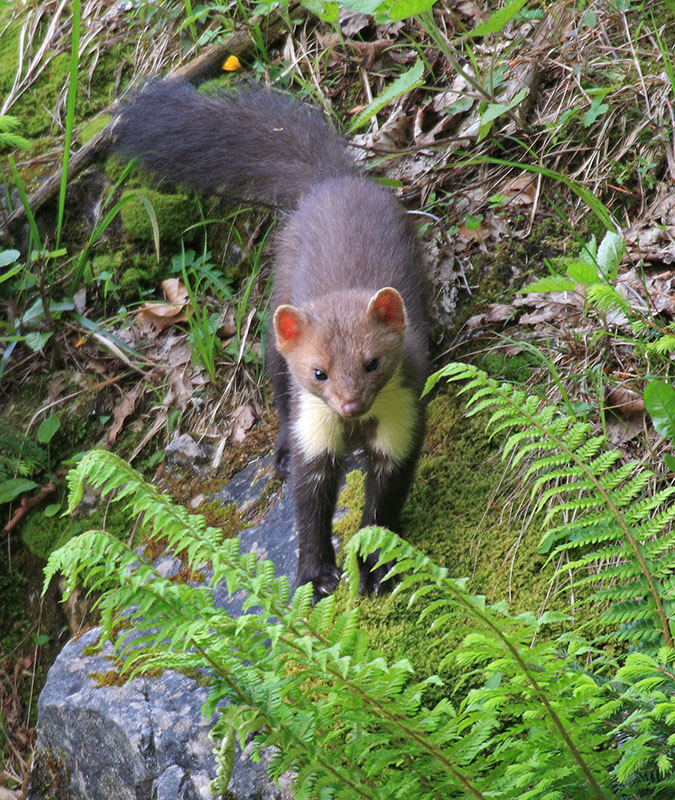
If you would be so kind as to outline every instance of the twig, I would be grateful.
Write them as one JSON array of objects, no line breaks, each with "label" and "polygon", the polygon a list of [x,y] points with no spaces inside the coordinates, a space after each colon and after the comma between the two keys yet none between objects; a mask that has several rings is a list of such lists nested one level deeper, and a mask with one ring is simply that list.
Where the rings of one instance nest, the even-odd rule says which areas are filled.
[{"label": "twig", "polygon": [[51,494],[56,490],[56,483],[51,479],[49,483],[40,489],[37,495],[29,498],[23,497],[19,506],[14,513],[10,520],[3,529],[5,533],[9,534],[29,512],[30,510],[39,505]]}]

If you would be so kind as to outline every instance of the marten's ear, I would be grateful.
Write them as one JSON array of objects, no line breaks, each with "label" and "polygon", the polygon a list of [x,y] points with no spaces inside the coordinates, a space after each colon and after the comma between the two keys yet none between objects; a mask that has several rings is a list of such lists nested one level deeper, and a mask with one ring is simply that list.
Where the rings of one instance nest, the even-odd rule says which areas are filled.
[{"label": "marten's ear", "polygon": [[288,305],[281,305],[276,309],[273,319],[273,324],[276,336],[276,341],[279,352],[283,355],[292,350],[301,341],[303,331],[306,321],[301,312],[295,307]]},{"label": "marten's ear", "polygon": [[406,325],[404,304],[401,296],[397,290],[391,287],[386,287],[379,290],[369,301],[367,312],[369,316],[373,316],[379,322],[386,325],[394,331],[401,333],[405,330]]}]

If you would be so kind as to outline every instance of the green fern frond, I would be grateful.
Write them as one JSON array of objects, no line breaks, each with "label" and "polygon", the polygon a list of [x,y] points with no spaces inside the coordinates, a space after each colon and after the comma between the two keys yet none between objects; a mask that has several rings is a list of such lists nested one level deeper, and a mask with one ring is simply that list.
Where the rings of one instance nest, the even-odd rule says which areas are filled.
[{"label": "green fern frond", "polygon": [[667,355],[675,350],[675,336],[671,335],[664,335],[654,341],[645,343],[645,350],[661,355]]},{"label": "green fern frond", "polygon": [[[544,520],[545,541],[558,540],[551,559],[571,550],[585,555],[560,568],[560,572],[587,569],[594,565],[628,562],[631,567],[601,567],[584,579],[585,583],[601,586],[605,575],[612,578],[634,574],[641,579],[635,585],[643,605],[663,643],[672,646],[673,640],[661,590],[660,577],[670,574],[670,564],[661,563],[665,550],[656,546],[650,551],[648,539],[670,539],[669,526],[674,514],[667,505],[673,490],[670,486],[649,497],[646,490],[655,475],[638,463],[621,463],[621,454],[608,448],[602,436],[591,436],[590,425],[559,409],[541,405],[540,401],[507,384],[499,384],[471,365],[454,363],[438,373],[453,381],[464,380],[471,395],[467,401],[470,415],[479,411],[488,414],[488,430],[493,423],[501,432],[509,431],[502,456],[510,456],[516,465],[525,457],[532,459],[525,478],[533,479],[531,493],[538,509],[547,508]],[[594,302],[604,310],[625,310],[625,300],[611,287],[599,284],[592,286]],[[551,525],[561,518],[573,520],[565,524]],[[601,592],[594,596],[600,601]]]}]

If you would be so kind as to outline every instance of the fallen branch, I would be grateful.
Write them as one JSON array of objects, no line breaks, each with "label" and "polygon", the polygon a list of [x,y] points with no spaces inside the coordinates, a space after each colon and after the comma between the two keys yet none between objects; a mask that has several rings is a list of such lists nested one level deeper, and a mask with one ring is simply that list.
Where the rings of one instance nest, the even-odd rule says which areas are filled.
[{"label": "fallen branch", "polygon": [[[246,27],[236,30],[219,45],[211,45],[191,62],[168,73],[167,77],[186,80],[192,83],[198,83],[221,74],[223,61],[229,56],[245,57],[255,48],[255,43],[250,33],[251,26],[258,25],[268,46],[274,43],[284,32],[287,20],[296,21],[304,18],[308,13],[306,9],[298,3],[292,3],[288,10],[288,19],[278,15],[271,19],[267,17],[252,18]],[[98,158],[106,154],[114,138],[115,117],[110,123],[70,158],[68,174],[69,182]],[[62,170],[60,170],[42,184],[28,199],[28,205],[34,213],[59,192]],[[7,244],[12,240],[11,230],[24,221],[26,214],[22,204],[7,219],[6,227],[0,229],[0,242]],[[113,114],[117,106],[113,105],[112,110]]]}]

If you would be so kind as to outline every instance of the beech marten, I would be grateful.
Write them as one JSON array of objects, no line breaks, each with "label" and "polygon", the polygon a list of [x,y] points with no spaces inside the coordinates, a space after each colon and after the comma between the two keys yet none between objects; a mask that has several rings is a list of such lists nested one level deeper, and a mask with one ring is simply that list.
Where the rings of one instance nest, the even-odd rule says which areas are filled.
[{"label": "beech marten", "polygon": [[[205,96],[186,83],[170,79],[149,84],[122,112],[116,126],[117,149],[164,177],[210,193],[222,192],[280,203],[291,209],[278,236],[272,305],[274,336],[270,336],[266,356],[279,416],[279,432],[275,454],[276,468],[290,479],[299,544],[298,586],[312,581],[315,601],[334,591],[340,576],[331,539],[332,521],[345,454],[362,449],[367,465],[366,497],[361,526],[380,525],[397,531],[400,513],[410,487],[423,438],[425,413],[420,396],[427,373],[427,329],[422,300],[422,285],[413,232],[403,208],[390,191],[364,179],[346,151],[346,143],[327,125],[319,112],[284,95],[259,88]],[[374,570],[376,554],[360,565],[360,593],[383,592],[387,565]]]}]

